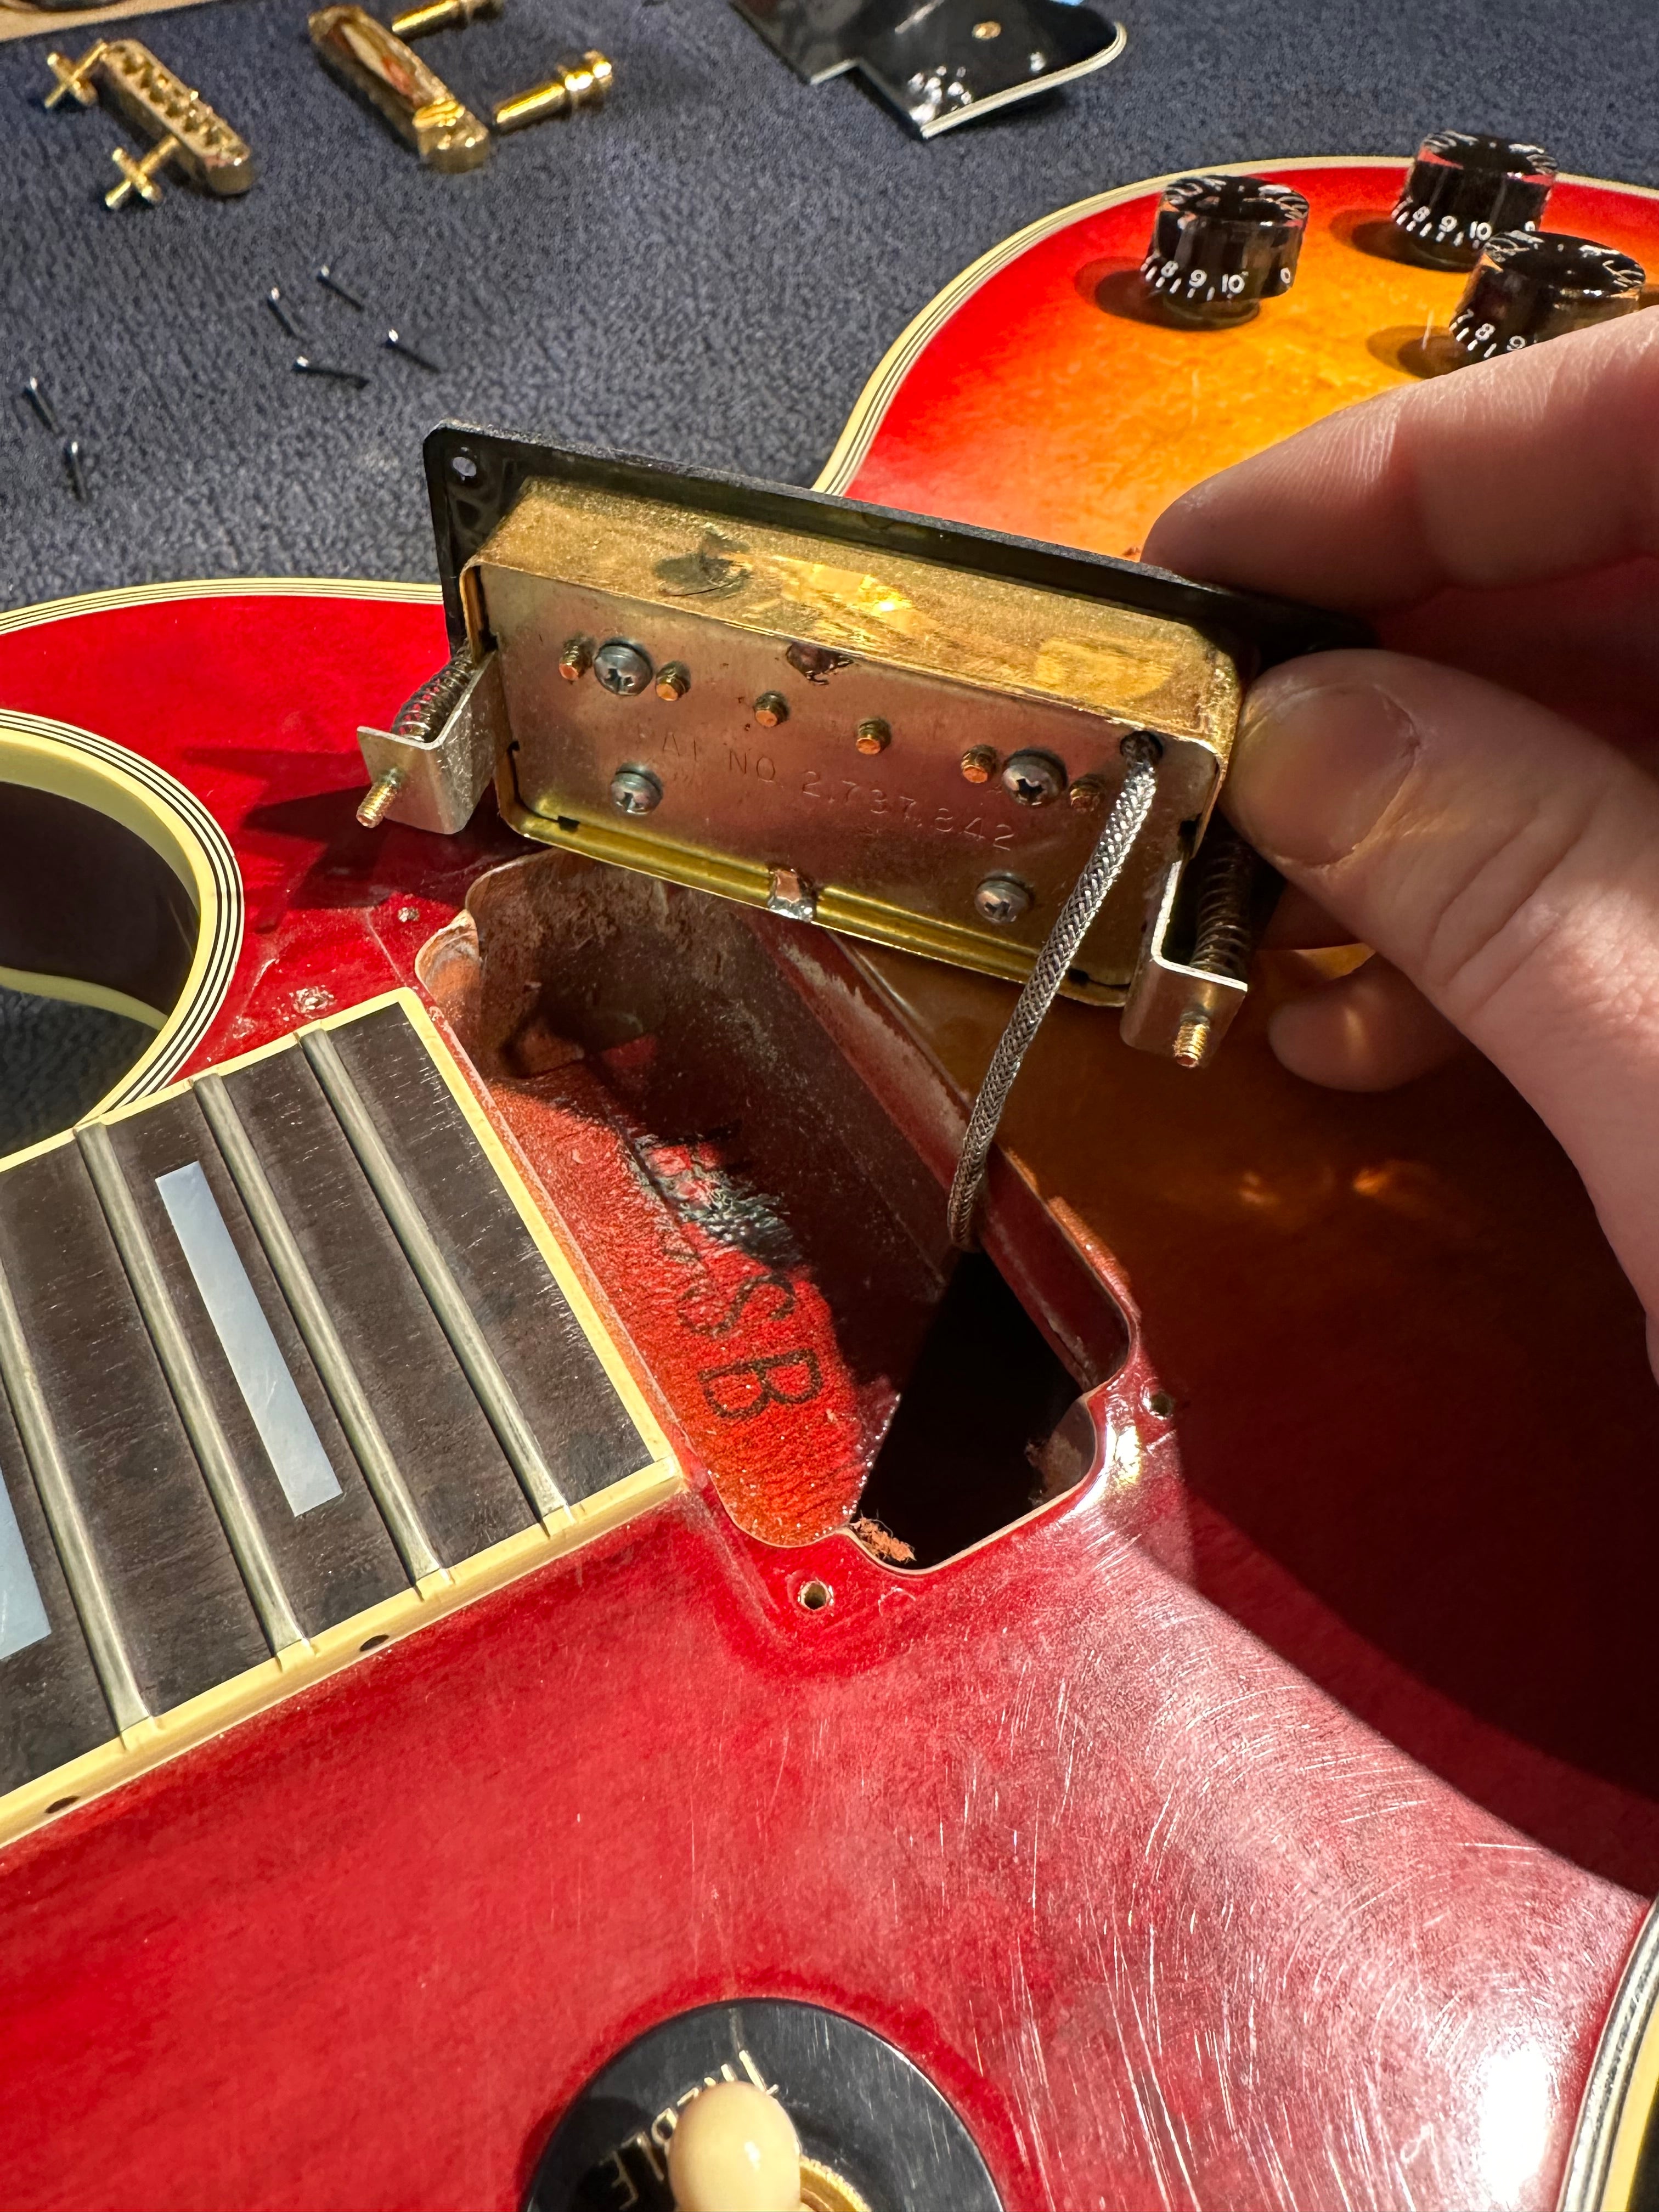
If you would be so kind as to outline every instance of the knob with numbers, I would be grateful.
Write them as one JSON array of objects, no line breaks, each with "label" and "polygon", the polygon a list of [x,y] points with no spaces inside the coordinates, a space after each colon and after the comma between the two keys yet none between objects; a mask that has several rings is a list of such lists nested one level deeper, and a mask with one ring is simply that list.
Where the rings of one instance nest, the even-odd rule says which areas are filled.
[{"label": "knob with numbers", "polygon": [[1558,171],[1553,159],[1540,147],[1486,135],[1444,130],[1423,140],[1391,216],[1401,245],[1408,257],[1431,267],[1472,268],[1487,240],[1501,234],[1536,231]]},{"label": "knob with numbers", "polygon": [[1293,189],[1253,176],[1211,174],[1181,178],[1164,191],[1156,212],[1151,240],[1141,270],[1142,282],[1165,309],[1182,321],[1213,325],[1239,323],[1254,315],[1263,300],[1281,296],[1292,284],[1308,216],[1308,202]]},{"label": "knob with numbers", "polygon": [[1603,244],[1562,234],[1517,232],[1498,236],[1486,243],[1449,327],[1458,365],[1480,362],[1633,312],[1639,307],[1646,273],[1637,260]]}]

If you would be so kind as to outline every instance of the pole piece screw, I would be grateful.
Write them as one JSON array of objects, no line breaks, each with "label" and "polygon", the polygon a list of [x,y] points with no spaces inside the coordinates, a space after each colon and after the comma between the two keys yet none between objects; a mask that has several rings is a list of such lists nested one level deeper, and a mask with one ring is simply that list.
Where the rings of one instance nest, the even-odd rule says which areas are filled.
[{"label": "pole piece screw", "polygon": [[671,662],[659,669],[656,675],[655,690],[658,696],[671,703],[683,697],[690,687],[690,673],[683,663]]},{"label": "pole piece screw", "polygon": [[982,786],[989,781],[998,769],[999,757],[994,748],[981,745],[970,748],[963,752],[960,759],[960,771],[964,780],[971,785]]},{"label": "pole piece screw", "polygon": [[982,920],[999,927],[1012,924],[1030,910],[1034,898],[1030,887],[1018,878],[1000,873],[986,878],[976,888],[973,903]]},{"label": "pole piece screw", "polygon": [[639,817],[649,813],[661,802],[662,788],[654,775],[644,769],[628,766],[618,769],[613,776],[609,787],[612,803],[619,811],[630,817]]},{"label": "pole piece screw", "polygon": [[889,723],[884,718],[872,717],[860,721],[857,728],[854,741],[856,750],[864,757],[877,757],[885,750],[891,740],[891,732]]},{"label": "pole piece screw", "polygon": [[577,682],[594,664],[594,647],[592,639],[582,635],[568,639],[561,651],[558,665],[561,678],[568,682]]},{"label": "pole piece screw", "polygon": [[777,727],[787,720],[789,714],[788,703],[782,695],[774,690],[759,695],[754,702],[753,711],[755,719],[763,728]]},{"label": "pole piece screw", "polygon": [[1072,782],[1066,794],[1069,805],[1073,809],[1081,811],[1097,811],[1104,802],[1106,791],[1103,780],[1094,775],[1085,775]]}]

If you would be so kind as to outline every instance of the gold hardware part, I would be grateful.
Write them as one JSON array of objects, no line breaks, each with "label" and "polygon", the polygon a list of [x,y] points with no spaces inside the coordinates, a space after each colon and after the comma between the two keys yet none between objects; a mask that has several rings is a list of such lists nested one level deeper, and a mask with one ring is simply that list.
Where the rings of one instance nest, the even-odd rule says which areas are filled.
[{"label": "gold hardware part", "polygon": [[[810,890],[816,920],[834,929],[1021,981],[1094,846],[1101,817],[1068,806],[1020,807],[994,775],[983,787],[963,782],[963,752],[982,745],[1000,762],[1015,741],[1100,778],[1110,799],[1123,782],[1125,732],[1152,730],[1163,745],[1156,802],[1119,886],[1085,939],[1065,992],[1098,1004],[1123,1004],[1139,963],[1147,913],[1167,875],[1179,885],[1194,824],[1206,821],[1236,728],[1241,685],[1231,653],[1187,623],[1073,592],[815,531],[810,520],[731,514],[689,501],[572,482],[551,473],[530,479],[464,569],[459,592],[475,650],[498,648],[506,732],[496,750],[502,817],[522,835],[764,908],[792,896],[777,878],[787,869]],[[561,683],[557,659],[572,637],[633,639],[658,670],[678,660],[695,672],[693,688],[672,715],[630,715],[602,686]],[[610,788],[623,758],[659,776],[664,803],[639,817],[618,811]],[[993,923],[975,907],[975,890],[991,872],[1014,875],[1032,894],[1028,912]],[[1172,1008],[1154,1048],[1167,1055],[1184,1012],[1243,988],[1171,975]],[[782,656],[817,679],[791,687],[782,738],[744,710],[775,684]],[[879,757],[855,756],[853,738],[866,720],[905,732]]]},{"label": "gold hardware part", "polygon": [[384,770],[375,778],[356,811],[356,819],[363,828],[377,828],[383,821],[405,779],[404,771],[397,766]]},{"label": "gold hardware part", "polygon": [[48,55],[48,63],[59,82],[47,99],[49,107],[67,95],[88,106],[102,94],[131,126],[155,143],[149,155],[137,162],[121,149],[112,155],[124,180],[106,195],[106,206],[118,208],[134,193],[151,205],[161,197],[151,179],[170,161],[197,185],[220,197],[235,196],[247,191],[256,177],[250,148],[198,94],[137,40],[100,40],[80,61],[70,65],[60,54]]},{"label": "gold hardware part", "polygon": [[1067,799],[1071,807],[1080,811],[1095,811],[1105,802],[1105,786],[1100,778],[1093,776],[1084,776],[1074,781],[1068,788]]},{"label": "gold hardware part", "polygon": [[509,132],[554,117],[569,114],[580,107],[602,107],[611,89],[614,65],[602,52],[592,49],[580,56],[568,56],[557,64],[555,76],[544,83],[497,102],[493,110],[493,121],[497,132]]},{"label": "gold hardware part", "polygon": [[410,46],[359,5],[325,7],[308,18],[308,30],[314,49],[332,76],[374,106],[428,166],[447,173],[471,170],[487,160],[491,147],[489,131]]},{"label": "gold hardware part", "polygon": [[655,684],[657,696],[671,703],[682,698],[691,686],[690,672],[682,663],[670,662],[658,672]]},{"label": "gold hardware part", "polygon": [[865,2197],[834,2171],[804,2155],[800,2162],[800,2187],[802,2212],[871,2212]]},{"label": "gold hardware part", "polygon": [[111,210],[118,209],[134,191],[149,205],[158,204],[162,194],[153,179],[179,149],[179,140],[170,133],[155,144],[143,158],[136,161],[125,148],[113,149],[111,158],[121,173],[122,180],[105,194],[105,205]]},{"label": "gold hardware part", "polygon": [[763,727],[772,728],[780,726],[788,719],[789,709],[787,700],[778,692],[765,692],[755,700],[753,711],[756,721]]},{"label": "gold hardware part", "polygon": [[585,636],[569,639],[562,650],[558,663],[559,672],[563,680],[574,682],[584,675],[592,665],[595,649],[592,639]]},{"label": "gold hardware part", "polygon": [[875,757],[884,752],[890,742],[891,735],[890,727],[884,718],[872,717],[859,722],[854,741],[855,750],[864,757]]},{"label": "gold hardware part", "polygon": [[49,69],[57,81],[53,89],[46,94],[44,104],[47,109],[56,108],[67,95],[85,108],[94,105],[97,99],[96,86],[90,81],[93,70],[107,51],[106,42],[100,40],[76,63],[53,50],[45,57]]},{"label": "gold hardware part", "polygon": [[963,779],[972,785],[981,786],[988,782],[997,770],[999,757],[994,750],[987,746],[975,746],[963,752],[959,762]]},{"label": "gold hardware part", "polygon": [[1212,1023],[1209,1013],[1195,1009],[1182,1018],[1177,1031],[1173,1049],[1173,1056],[1179,1065],[1190,1070],[1200,1068],[1207,1060],[1212,1039]]},{"label": "gold hardware part", "polygon": [[983,42],[995,40],[1000,35],[1002,27],[1000,21],[994,19],[984,19],[973,25],[972,34],[976,40]]},{"label": "gold hardware part", "polygon": [[428,0],[428,4],[416,7],[393,17],[390,27],[395,36],[406,41],[452,27],[464,27],[477,20],[500,16],[505,0]]}]

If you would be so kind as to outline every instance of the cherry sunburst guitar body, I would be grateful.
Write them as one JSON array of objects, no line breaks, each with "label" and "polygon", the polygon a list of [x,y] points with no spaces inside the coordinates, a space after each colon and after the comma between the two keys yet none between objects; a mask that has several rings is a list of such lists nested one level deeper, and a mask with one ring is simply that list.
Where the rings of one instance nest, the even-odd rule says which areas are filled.
[{"label": "cherry sunburst guitar body", "polygon": [[[787,2000],[854,2021],[906,2055],[963,2124],[1005,2212],[1630,2204],[1651,2080],[1642,1929],[1659,1872],[1659,1781],[1644,1706],[1659,1419],[1637,1309],[1566,1161],[1490,1068],[1469,1059],[1391,1097],[1316,1094],[1277,1068],[1254,1010],[1200,1078],[1123,1048],[1113,1015],[1069,1005],[1046,1028],[1009,1112],[987,1245],[1085,1395],[1051,1499],[980,1540],[908,1559],[861,1493],[943,1286],[943,1179],[1011,995],[1004,985],[526,850],[485,806],[459,836],[358,828],[359,725],[383,726],[448,650],[435,592],[301,581],[142,588],[0,617],[0,784],[90,807],[164,857],[191,909],[163,1006],[124,946],[0,951],[5,981],[148,1023],[144,1051],[86,1111],[130,1146],[167,1087],[313,1033],[391,994],[457,1072],[450,1089],[637,1437],[629,1474],[553,1541],[532,1528],[477,1573],[334,1616],[289,1680],[271,1660],[135,1722],[0,1801],[0,2170],[8,2208],[516,2208],[583,2086],[639,2035],[694,2008]],[[959,279],[894,348],[823,478],[853,497],[1122,555],[1185,485],[1326,412],[1401,380],[1462,283],[1376,252],[1401,162],[1282,164],[1313,210],[1295,289],[1236,331],[1171,331],[1134,309],[1156,185],[1135,186],[1039,223]],[[1659,198],[1565,179],[1546,219],[1659,264]],[[580,2205],[664,2204],[656,2145],[621,2126]]]}]

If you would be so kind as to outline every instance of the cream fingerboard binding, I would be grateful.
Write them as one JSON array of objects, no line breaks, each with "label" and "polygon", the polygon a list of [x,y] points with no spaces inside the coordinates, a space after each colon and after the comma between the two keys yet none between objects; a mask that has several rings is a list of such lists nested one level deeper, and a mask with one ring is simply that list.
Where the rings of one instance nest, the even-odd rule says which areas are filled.
[{"label": "cream fingerboard binding", "polygon": [[474,1094],[413,994],[403,992],[353,1011],[18,1156],[0,1172],[0,1837],[3,1843],[657,1502],[683,1480],[651,1412]]}]

